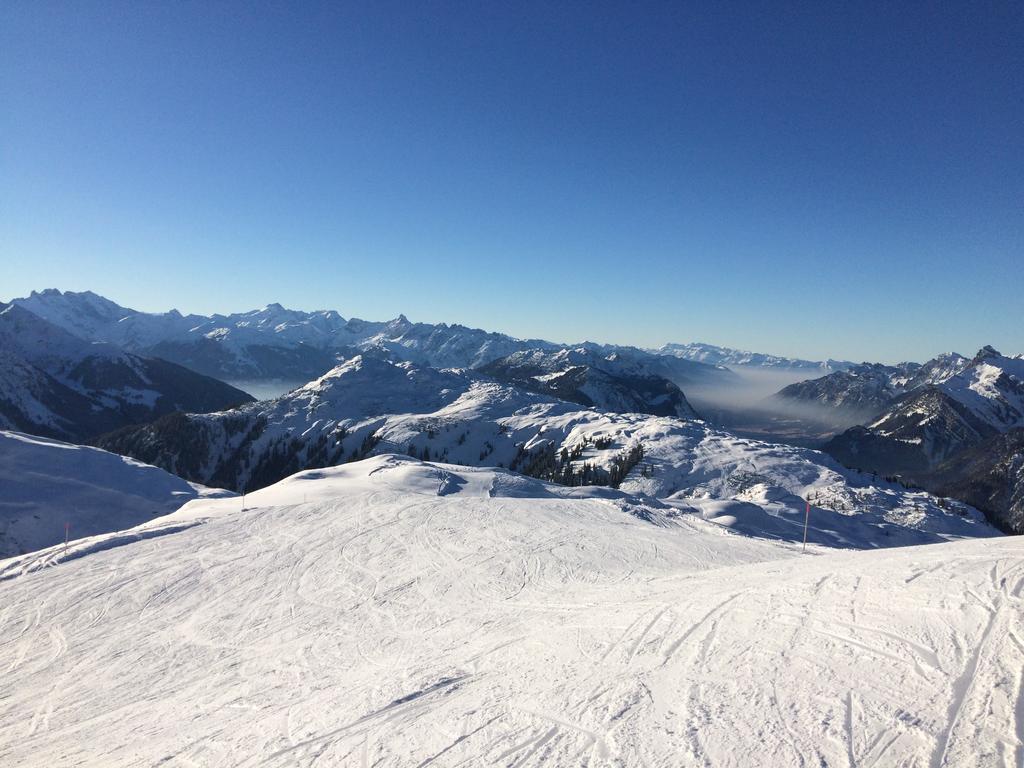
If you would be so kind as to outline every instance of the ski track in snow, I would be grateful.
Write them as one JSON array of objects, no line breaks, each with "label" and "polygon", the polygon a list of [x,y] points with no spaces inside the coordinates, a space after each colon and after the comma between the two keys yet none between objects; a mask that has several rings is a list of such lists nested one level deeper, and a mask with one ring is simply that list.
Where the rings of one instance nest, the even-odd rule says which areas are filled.
[{"label": "ski track in snow", "polygon": [[869,552],[809,549],[736,535],[693,516],[654,526],[597,499],[492,497],[493,472],[458,469],[466,483],[440,488],[430,465],[375,458],[269,488],[239,499],[194,502],[159,523],[164,535],[117,536],[109,547],[76,541],[84,556],[39,553],[49,566],[0,581],[0,765],[591,765],[1020,766],[1024,760],[1024,539],[1002,538]]}]

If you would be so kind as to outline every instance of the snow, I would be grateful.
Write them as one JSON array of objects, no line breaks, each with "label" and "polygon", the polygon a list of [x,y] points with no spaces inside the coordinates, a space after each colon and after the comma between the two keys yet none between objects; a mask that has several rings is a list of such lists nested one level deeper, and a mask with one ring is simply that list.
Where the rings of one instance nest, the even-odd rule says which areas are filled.
[{"label": "snow", "polygon": [[[538,339],[522,339],[455,324],[413,323],[402,314],[390,321],[376,322],[344,317],[332,309],[309,312],[288,309],[272,303],[262,309],[228,315],[184,316],[174,310],[163,314],[138,312],[92,294],[49,290],[11,301],[14,305],[29,311],[82,338],[108,342],[129,351],[163,357],[195,368],[197,359],[206,359],[212,352],[204,342],[215,341],[219,353],[203,372],[227,379],[288,379],[295,374],[286,355],[277,361],[266,359],[265,348],[324,353],[315,360],[349,358],[354,350],[383,352],[398,359],[439,367],[477,368],[510,355],[527,351],[555,352],[566,346]],[[627,347],[585,344],[587,349],[607,358],[611,353],[640,364],[684,387],[694,383],[724,387],[739,380],[725,369]]]},{"label": "snow", "polygon": [[1024,361],[995,355],[992,359],[979,362],[963,373],[944,382],[943,389],[955,399],[969,408],[978,418],[1002,431],[1006,429],[1024,425]]},{"label": "snow", "polygon": [[[942,500],[845,468],[821,452],[736,437],[699,421],[639,414],[603,412],[503,385],[469,371],[428,369],[411,363],[397,363],[360,355],[279,400],[250,404],[236,411],[190,417],[190,442],[199,468],[187,476],[198,483],[214,484],[228,472],[237,473],[234,488],[254,488],[254,470],[283,445],[299,445],[293,470],[312,465],[318,445],[325,449],[328,465],[360,456],[370,434],[376,441],[368,452],[413,454],[455,464],[514,467],[518,458],[551,445],[555,452],[583,450],[574,464],[609,469],[620,454],[639,444],[644,450],[643,460],[622,480],[621,489],[640,496],[667,499],[684,506],[697,499],[736,500],[761,506],[766,514],[786,520],[802,518],[806,499],[816,495],[828,500],[828,514],[816,515],[832,533],[819,536],[822,544],[847,547],[898,546],[996,534],[978,511],[966,505]],[[187,472],[176,447],[168,444],[161,455],[139,454],[173,472]],[[764,498],[750,496],[749,486],[764,485]],[[156,439],[141,429],[139,442],[147,444]]]},{"label": "snow", "polygon": [[413,323],[403,316],[387,322],[368,322],[354,318],[347,320],[334,310],[302,311],[286,309],[276,302],[258,310],[227,315],[182,315],[174,310],[164,313],[147,313],[125,308],[92,293],[61,292],[51,289],[13,300],[13,304],[49,321],[73,334],[110,343],[132,352],[144,352],[163,342],[191,342],[203,338],[218,341],[237,358],[240,373],[253,365],[247,350],[251,345],[290,348],[304,345],[321,349],[343,350],[352,346],[386,349],[402,358],[443,366],[475,366],[528,347],[554,348],[558,345],[538,340],[523,341],[504,335],[456,325]]},{"label": "snow", "polygon": [[233,495],[228,492],[208,489],[185,481],[158,468],[101,450],[9,431],[0,431],[0,487],[3,491],[0,501],[0,558],[49,547],[64,540],[66,522],[70,525],[70,536],[77,538],[123,529],[174,511],[187,502],[200,496]]},{"label": "snow", "polygon": [[[227,405],[245,397],[239,392],[232,392],[221,384],[186,370],[124,352],[111,344],[84,340],[17,304],[0,304],[0,426],[65,437],[85,439],[113,429],[160,415],[174,408],[209,407],[210,401]],[[84,294],[89,301],[82,313],[86,321],[99,298],[92,294]],[[190,386],[195,390],[193,395],[184,394]]]},{"label": "snow", "polygon": [[656,354],[676,356],[683,359],[715,365],[749,367],[758,367],[782,369],[800,369],[817,370],[827,372],[844,370],[854,365],[852,362],[831,360],[817,361],[789,358],[717,346],[700,342],[685,343],[668,343],[655,350],[650,350]]},{"label": "snow", "polygon": [[0,427],[11,428],[18,426],[11,414],[22,414],[26,420],[42,428],[54,430],[59,429],[63,426],[63,420],[44,404],[48,399],[47,394],[55,385],[51,378],[7,349],[0,346],[0,402],[7,404],[6,413],[0,411]]},{"label": "snow", "polygon": [[0,311],[0,346],[10,354],[16,354],[27,362],[54,373],[66,373],[86,359],[92,357],[106,358],[130,365],[133,359],[112,345],[87,341],[75,336],[58,326],[41,319],[29,311],[15,304],[7,304]]},{"label": "snow", "polygon": [[[688,513],[607,489],[566,489],[495,470],[428,464],[392,455],[334,468],[306,471],[241,499],[201,500],[131,531],[74,543],[66,561],[58,549],[0,563],[0,590],[0,669],[5,670],[5,693],[0,699],[0,763],[13,765],[98,764],[106,765],[641,765],[1019,765],[1024,755],[1022,711],[1024,540],[1010,537],[869,552],[847,552],[748,537]],[[738,507],[712,509],[708,517],[742,517]]]},{"label": "snow", "polygon": [[948,459],[965,448],[993,434],[1024,425],[1024,362],[1020,358],[1003,356],[990,347],[984,347],[968,365],[962,364],[965,359],[957,356],[949,370],[956,371],[947,378],[930,386],[920,388],[915,396],[899,400],[868,426],[882,435],[908,443],[914,442],[921,445],[923,455],[932,467]]}]

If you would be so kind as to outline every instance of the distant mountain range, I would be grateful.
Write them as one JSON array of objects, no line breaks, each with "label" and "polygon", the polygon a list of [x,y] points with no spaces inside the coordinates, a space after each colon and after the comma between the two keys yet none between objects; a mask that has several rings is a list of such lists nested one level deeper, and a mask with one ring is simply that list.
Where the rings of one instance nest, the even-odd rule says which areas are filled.
[{"label": "distant mountain range", "polygon": [[167,361],[128,353],[111,344],[93,343],[74,335],[15,304],[0,304],[0,427],[80,442],[120,427],[148,421],[177,410],[201,412],[219,410],[250,401],[252,397],[222,382]]},{"label": "distant mountain range", "polygon": [[844,370],[853,366],[852,362],[835,360],[813,361],[739,350],[703,343],[696,342],[687,344],[669,343],[653,351],[661,355],[669,355],[688,360],[719,366],[733,366],[759,368],[816,371],[825,373]]},{"label": "distant mountain range", "polygon": [[[307,381],[320,376],[340,362],[366,350],[386,351],[396,359],[439,368],[478,368],[510,355],[525,352],[555,352],[576,347],[535,339],[522,340],[503,334],[458,325],[413,323],[403,315],[389,321],[379,322],[343,317],[334,310],[307,312],[286,309],[275,303],[258,310],[228,315],[183,315],[175,310],[164,313],[147,313],[126,308],[91,292],[64,292],[48,289],[11,302],[85,340],[106,342],[133,353],[166,359],[206,375],[233,382],[270,380]],[[605,357],[613,354],[644,362],[649,372],[684,387],[693,383],[727,386],[735,377],[720,366],[650,353],[637,348],[587,343],[579,346]]]}]

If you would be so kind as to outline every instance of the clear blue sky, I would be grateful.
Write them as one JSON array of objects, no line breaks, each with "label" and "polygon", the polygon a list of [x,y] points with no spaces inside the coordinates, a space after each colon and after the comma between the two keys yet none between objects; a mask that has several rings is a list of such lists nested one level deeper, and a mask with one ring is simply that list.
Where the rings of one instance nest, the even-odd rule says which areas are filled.
[{"label": "clear blue sky", "polygon": [[986,342],[1010,352],[1024,351],[1024,4],[1006,3],[416,3],[49,3],[6,0],[0,7],[0,299],[41,288],[90,289],[144,310],[237,311],[277,301],[300,309],[333,308],[348,316],[460,322],[525,336],[642,344],[697,340],[792,355],[887,360],[920,359],[947,348],[971,353]]}]

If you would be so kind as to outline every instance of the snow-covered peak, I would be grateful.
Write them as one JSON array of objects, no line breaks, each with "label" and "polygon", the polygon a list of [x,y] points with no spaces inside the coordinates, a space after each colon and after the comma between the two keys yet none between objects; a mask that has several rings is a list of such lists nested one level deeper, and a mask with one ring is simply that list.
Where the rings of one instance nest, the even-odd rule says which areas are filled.
[{"label": "snow-covered peak", "polygon": [[377,355],[359,355],[345,361],[315,380],[276,400],[252,405],[248,409],[274,420],[285,414],[321,415],[333,422],[366,418],[376,415],[396,412],[419,413],[434,411],[452,402],[469,389],[476,377],[464,371],[440,370],[406,362],[389,360]]},{"label": "snow-covered peak", "polygon": [[27,361],[52,371],[61,371],[90,357],[127,360],[127,356],[113,345],[91,342],[71,334],[59,326],[14,303],[0,306],[0,346],[17,353]]},{"label": "snow-covered peak", "polygon": [[637,412],[695,418],[696,414],[679,387],[664,374],[661,363],[665,358],[642,353],[644,357],[632,358],[617,352],[605,356],[593,348],[580,347],[555,350],[523,350],[485,365],[480,370],[502,381],[591,407],[619,412]]},{"label": "snow-covered peak", "polygon": [[86,340],[112,341],[103,337],[104,329],[119,322],[125,318],[135,314],[134,310],[125,308],[90,291],[78,292],[62,292],[56,289],[46,289],[38,292],[33,291],[27,299],[16,299],[12,302],[40,317]]},{"label": "snow-covered peak", "polygon": [[972,364],[976,364],[989,359],[998,359],[1003,357],[1000,352],[990,345],[985,345],[978,351],[972,360]]},{"label": "snow-covered peak", "polygon": [[972,363],[969,359],[955,352],[949,352],[938,355],[917,368],[908,379],[905,386],[908,390],[920,386],[940,383],[960,373]]},{"label": "snow-covered peak", "polygon": [[1016,357],[1005,357],[990,346],[985,346],[971,361],[969,367],[939,384],[941,391],[968,408],[976,417],[1000,432],[1013,427],[1024,426],[1024,360]]}]

